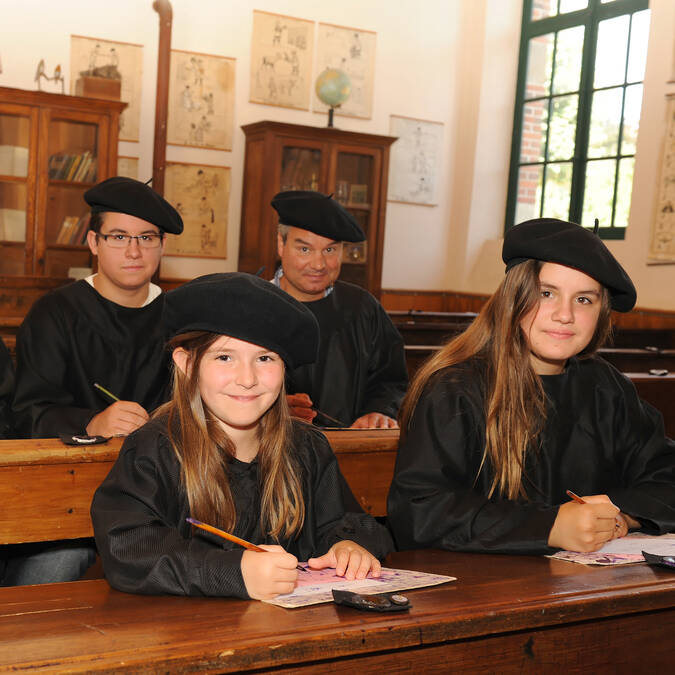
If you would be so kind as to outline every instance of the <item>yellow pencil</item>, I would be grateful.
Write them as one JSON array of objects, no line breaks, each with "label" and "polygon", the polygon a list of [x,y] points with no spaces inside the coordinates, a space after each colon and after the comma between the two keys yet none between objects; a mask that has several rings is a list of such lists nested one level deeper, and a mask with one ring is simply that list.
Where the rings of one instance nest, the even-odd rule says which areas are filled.
[{"label": "yellow pencil", "polygon": [[[269,552],[264,549],[254,544],[220,529],[192,518],[186,518],[186,521],[201,529],[216,535],[224,539],[232,542],[252,551],[259,552]],[[296,568],[301,571],[306,571],[304,567],[297,565]]]}]

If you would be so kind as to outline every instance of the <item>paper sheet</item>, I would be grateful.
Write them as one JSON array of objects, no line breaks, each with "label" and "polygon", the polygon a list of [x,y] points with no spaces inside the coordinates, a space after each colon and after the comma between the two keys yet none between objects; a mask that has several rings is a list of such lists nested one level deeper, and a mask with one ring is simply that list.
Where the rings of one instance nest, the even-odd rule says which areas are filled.
[{"label": "paper sheet", "polygon": [[561,551],[548,557],[589,565],[612,565],[644,562],[642,551],[658,555],[670,555],[675,556],[675,534],[668,534],[657,536],[636,532],[621,538],[612,540],[597,551],[590,553],[582,553],[570,551]]},{"label": "paper sheet", "polygon": [[[389,568],[382,568],[381,576],[377,578],[368,577],[363,580],[348,581],[336,575],[333,568],[321,570],[309,570],[298,574],[298,584],[292,593],[279,596],[266,602],[287,608],[294,608],[333,601],[332,592],[332,588],[362,593],[383,593],[436,585],[456,580],[455,577]],[[307,569],[306,564],[302,565]]]}]

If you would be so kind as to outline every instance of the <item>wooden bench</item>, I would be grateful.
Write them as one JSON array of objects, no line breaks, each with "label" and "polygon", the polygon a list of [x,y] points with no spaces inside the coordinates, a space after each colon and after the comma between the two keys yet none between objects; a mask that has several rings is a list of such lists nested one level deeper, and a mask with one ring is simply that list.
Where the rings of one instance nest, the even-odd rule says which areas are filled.
[{"label": "wooden bench", "polygon": [[[106,444],[86,447],[66,446],[57,439],[1,440],[0,443],[0,532],[0,544],[60,540],[94,536],[89,511],[93,494],[110,469],[118,454],[123,439],[112,439]],[[393,473],[399,434],[397,429],[377,430],[347,430],[327,430],[326,434],[335,452],[344,475],[358,500],[365,510],[375,516],[386,516],[386,497]]]}]

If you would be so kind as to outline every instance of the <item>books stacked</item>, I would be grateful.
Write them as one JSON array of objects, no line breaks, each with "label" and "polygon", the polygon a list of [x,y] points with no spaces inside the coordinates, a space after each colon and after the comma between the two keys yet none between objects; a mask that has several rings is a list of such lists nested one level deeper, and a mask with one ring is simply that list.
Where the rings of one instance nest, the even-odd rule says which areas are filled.
[{"label": "books stacked", "polygon": [[79,154],[70,154],[63,152],[56,153],[50,156],[48,166],[49,174],[49,178],[53,180],[64,180],[76,182],[95,182],[97,170],[97,158],[88,150]]},{"label": "books stacked", "polygon": [[56,244],[69,245],[83,245],[86,240],[86,236],[88,228],[90,213],[86,212],[83,216],[66,216],[61,225],[55,241]]}]

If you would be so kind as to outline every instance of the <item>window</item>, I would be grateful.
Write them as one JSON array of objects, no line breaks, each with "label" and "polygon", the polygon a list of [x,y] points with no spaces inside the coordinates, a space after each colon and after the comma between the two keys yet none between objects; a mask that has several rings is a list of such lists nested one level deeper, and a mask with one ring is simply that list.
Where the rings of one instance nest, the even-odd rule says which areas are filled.
[{"label": "window", "polygon": [[540,216],[568,219],[592,228],[595,217],[599,219],[601,237],[611,239],[624,239],[630,207],[635,149],[640,115],[650,16],[647,0],[524,0],[519,67],[506,220],[506,226]]}]

